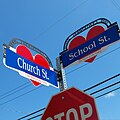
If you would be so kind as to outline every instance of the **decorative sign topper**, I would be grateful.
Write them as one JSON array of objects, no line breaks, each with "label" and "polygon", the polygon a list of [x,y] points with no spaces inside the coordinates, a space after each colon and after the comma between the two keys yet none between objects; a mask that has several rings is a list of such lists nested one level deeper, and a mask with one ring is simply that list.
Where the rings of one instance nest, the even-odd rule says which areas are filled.
[{"label": "decorative sign topper", "polygon": [[43,84],[47,86],[51,85],[55,87],[58,87],[57,79],[57,75],[56,74],[53,70],[54,69],[50,67],[48,61],[44,58],[45,57],[39,54],[34,55],[36,56],[32,56],[31,52],[29,50],[26,46],[22,45],[20,45],[15,49],[11,47],[10,48],[6,47],[5,50],[5,57],[3,59],[4,65],[7,67],[16,71],[22,76],[27,78],[31,80],[34,85],[37,86],[41,84]]},{"label": "decorative sign topper", "polygon": [[[61,53],[60,57],[63,64],[64,69],[65,68],[73,64],[83,62],[83,61],[88,62],[93,62],[97,55],[98,54],[104,51],[111,45],[119,40],[120,40],[120,36],[118,31],[119,29],[117,23],[113,23],[106,31],[102,26],[95,26],[90,29],[87,35],[86,39],[82,36],[78,36],[74,35],[77,37],[72,36],[74,37],[71,42],[67,43],[67,50],[65,50]],[[75,32],[73,35],[76,34]]]}]

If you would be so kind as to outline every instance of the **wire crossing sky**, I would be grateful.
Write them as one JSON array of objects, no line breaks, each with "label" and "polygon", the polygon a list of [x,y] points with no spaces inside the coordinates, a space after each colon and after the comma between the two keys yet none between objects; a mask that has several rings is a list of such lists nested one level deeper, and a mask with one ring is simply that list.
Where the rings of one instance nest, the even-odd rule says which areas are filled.
[{"label": "wire crossing sky", "polygon": [[[115,78],[120,76],[120,74],[117,74],[107,79],[102,81],[99,83],[97,83],[97,84],[90,87],[82,91],[84,91],[84,92],[92,89],[101,85],[101,84],[105,84],[104,83],[109,81]],[[35,115],[35,114],[40,112],[44,110],[45,109],[47,108],[42,108],[38,110],[29,114],[22,117],[17,120],[21,120],[28,117],[32,115],[33,115],[35,116],[28,119],[33,119],[37,117],[44,115],[42,114]],[[100,92],[111,87],[120,83],[120,81],[119,81],[115,83],[105,87],[96,91],[92,93],[89,94],[92,95]],[[120,87],[117,88],[112,90],[107,92],[108,93],[104,93],[94,98],[96,98],[96,99],[106,95],[110,93],[120,89]]]},{"label": "wire crossing sky", "polygon": [[[48,87],[41,84],[38,88],[31,84],[30,80],[19,75],[18,73],[7,68],[3,64],[3,44],[9,44],[10,40],[14,38],[18,38],[23,40],[35,46],[44,52],[49,57],[52,62],[54,68],[56,69],[56,59],[59,55],[60,52],[62,52],[64,43],[68,36],[80,28],[93,21],[99,18],[104,18],[108,19],[112,23],[116,22],[120,28],[120,0],[102,0],[98,1],[94,0],[74,0],[76,1],[66,0],[58,1],[54,0],[50,1],[46,0],[42,1],[36,0],[29,0],[23,1],[25,0],[18,1],[14,0],[10,1],[6,0],[0,0],[0,13],[1,17],[0,21],[0,53],[1,59],[0,66],[1,81],[0,88],[0,120],[15,120],[29,114],[42,108],[46,108],[52,96],[60,92],[60,90],[51,86]],[[89,94],[96,93],[92,95],[96,98],[96,103],[99,115],[101,120],[119,120],[120,118],[119,112],[120,105],[118,104],[120,100],[120,87],[119,82],[120,62],[120,41],[108,47],[103,53],[96,56],[95,60],[91,63],[84,62],[70,67],[65,69],[68,89],[73,86],[81,90],[85,90],[90,87],[110,78],[112,79],[102,84],[99,85],[85,92]],[[42,113],[31,116],[31,119],[36,120],[40,119]],[[79,35],[83,36],[85,40],[89,29]],[[33,51],[32,54],[34,56],[37,54]],[[113,79],[112,77],[116,75],[119,75]],[[22,111],[20,112],[14,112],[16,111]],[[106,29],[104,25],[102,26]]]}]

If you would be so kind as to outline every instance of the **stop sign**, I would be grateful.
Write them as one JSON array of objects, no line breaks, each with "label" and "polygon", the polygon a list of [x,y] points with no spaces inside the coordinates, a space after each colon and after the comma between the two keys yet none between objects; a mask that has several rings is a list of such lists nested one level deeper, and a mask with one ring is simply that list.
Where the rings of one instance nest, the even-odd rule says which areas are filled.
[{"label": "stop sign", "polygon": [[99,120],[98,114],[96,108],[95,102],[93,97],[75,88],[71,88],[69,89],[64,91],[54,96],[53,96],[48,105],[43,115],[41,120]]}]

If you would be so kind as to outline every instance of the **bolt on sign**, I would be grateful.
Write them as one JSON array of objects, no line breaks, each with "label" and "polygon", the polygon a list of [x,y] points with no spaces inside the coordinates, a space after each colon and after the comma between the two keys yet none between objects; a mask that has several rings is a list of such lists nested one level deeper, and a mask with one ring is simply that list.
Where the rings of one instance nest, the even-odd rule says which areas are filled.
[{"label": "bolt on sign", "polygon": [[39,84],[43,84],[47,86],[51,85],[55,87],[58,87],[57,78],[57,76],[53,69],[53,68],[50,67],[47,60],[41,55],[39,54],[34,55],[36,56],[32,56],[32,54],[27,47],[23,45],[20,45],[15,49],[11,47],[4,46],[4,53],[3,62],[5,66],[15,71],[16,71],[22,76],[26,78],[30,79],[31,82],[36,86],[41,85]]},{"label": "bolt on sign", "polygon": [[[117,24],[116,22],[111,25],[105,30],[102,26],[93,26],[88,32],[86,39],[82,36],[75,36],[72,40],[68,45],[68,46],[67,50],[63,51],[61,54],[61,60],[63,64],[64,69],[65,68],[73,64],[83,62],[83,61],[88,62],[93,62],[97,55],[104,51],[111,45],[116,42],[120,40],[119,29]],[[74,35],[76,33],[75,31]]]},{"label": "bolt on sign", "polygon": [[73,88],[68,89],[62,92],[57,94],[58,95],[53,96],[48,105],[41,119],[42,120],[99,120],[99,115],[98,117],[97,109],[96,107],[94,98],[91,96],[73,87]]}]

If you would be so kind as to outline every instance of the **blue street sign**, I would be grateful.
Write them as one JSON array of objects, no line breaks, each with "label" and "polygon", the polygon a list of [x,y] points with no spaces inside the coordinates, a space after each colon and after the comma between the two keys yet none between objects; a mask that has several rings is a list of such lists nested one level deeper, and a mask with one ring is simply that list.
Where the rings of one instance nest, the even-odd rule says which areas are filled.
[{"label": "blue street sign", "polygon": [[54,85],[52,86],[58,87],[57,78],[57,76],[55,72],[51,70],[45,68],[27,59],[23,57],[18,54],[17,54],[8,48],[6,48],[6,52],[5,65],[10,68],[14,70],[19,72],[22,71],[23,73],[27,73],[28,77],[29,75],[34,77],[38,79],[39,81],[39,79],[42,80],[42,81],[44,85],[44,81],[49,84]]},{"label": "blue street sign", "polygon": [[89,55],[106,46],[108,46],[115,42],[119,40],[120,38],[118,31],[119,28],[118,28],[117,24],[115,24],[112,26],[104,32],[100,34],[94,38],[77,47],[71,50],[64,52],[61,54],[61,58],[63,65],[64,68],[70,65],[75,63],[76,61],[81,59]]}]

